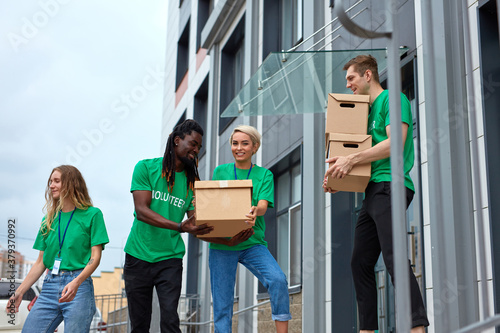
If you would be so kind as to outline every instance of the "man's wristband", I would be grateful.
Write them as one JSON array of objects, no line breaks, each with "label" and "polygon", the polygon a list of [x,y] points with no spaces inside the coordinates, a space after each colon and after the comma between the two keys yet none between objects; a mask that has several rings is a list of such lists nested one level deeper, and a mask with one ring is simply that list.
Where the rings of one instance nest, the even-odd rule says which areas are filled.
[{"label": "man's wristband", "polygon": [[184,231],[182,229],[182,223],[181,221],[178,225],[178,231],[179,233],[183,233]]}]

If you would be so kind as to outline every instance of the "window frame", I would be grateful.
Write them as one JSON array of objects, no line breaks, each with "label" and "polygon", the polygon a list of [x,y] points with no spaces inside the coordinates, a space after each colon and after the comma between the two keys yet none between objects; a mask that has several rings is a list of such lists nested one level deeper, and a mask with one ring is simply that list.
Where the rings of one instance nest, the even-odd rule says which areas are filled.
[{"label": "window frame", "polygon": [[[219,72],[220,76],[219,103],[219,136],[223,133],[236,118],[236,117],[225,118],[220,117],[226,108],[231,102],[243,87],[245,80],[245,26],[246,16],[243,15],[231,33],[230,37],[222,48],[221,52]],[[239,75],[235,72],[239,69]],[[239,64],[238,68],[235,67]]]}]

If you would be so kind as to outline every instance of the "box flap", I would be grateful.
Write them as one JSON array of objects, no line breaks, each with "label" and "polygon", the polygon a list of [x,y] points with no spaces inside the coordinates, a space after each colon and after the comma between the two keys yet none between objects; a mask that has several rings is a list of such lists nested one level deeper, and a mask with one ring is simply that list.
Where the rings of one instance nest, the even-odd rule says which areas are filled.
[{"label": "box flap", "polygon": [[213,181],[215,180],[209,181],[195,181],[194,188],[197,189],[221,188],[236,188],[249,187],[253,187],[251,179],[247,180],[229,180]]},{"label": "box flap", "polygon": [[370,95],[364,95],[344,94],[330,93],[329,95],[336,100],[340,102],[362,102],[369,103],[370,99]]},{"label": "box flap", "polygon": [[325,133],[325,147],[328,147],[328,143],[331,141],[342,142],[350,143],[348,142],[357,143],[361,143],[371,138],[371,135],[363,134],[354,134],[334,133]]}]

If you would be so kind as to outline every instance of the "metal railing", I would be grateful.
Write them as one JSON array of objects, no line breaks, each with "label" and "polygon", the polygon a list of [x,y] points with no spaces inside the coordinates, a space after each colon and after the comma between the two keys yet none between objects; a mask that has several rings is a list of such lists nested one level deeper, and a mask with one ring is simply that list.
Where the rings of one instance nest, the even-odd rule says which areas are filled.
[{"label": "metal railing", "polygon": [[121,294],[112,294],[108,295],[101,295],[95,296],[96,307],[98,310],[97,316],[95,316],[89,332],[99,332],[104,331],[108,333],[125,333],[129,332],[129,322],[127,302],[126,296]]},{"label": "metal railing", "polygon": [[[128,313],[128,305],[126,295],[118,294],[112,294],[108,295],[101,295],[95,296],[96,307],[98,311],[94,317],[90,332],[125,333],[130,332],[130,323]],[[201,297],[197,294],[194,295],[181,295],[178,306],[178,311],[182,333],[198,333],[200,329],[204,326],[213,324],[213,320],[200,322]],[[270,303],[270,299],[234,312],[234,315],[238,315]]]},{"label": "metal railing", "polygon": [[[183,333],[198,333],[201,327],[212,324],[214,320],[199,322],[200,317],[199,313],[201,301],[199,295],[181,295],[179,302],[178,312],[179,314],[181,329]],[[238,315],[262,306],[270,303],[270,299],[257,304],[244,308],[233,313],[233,315]]]}]

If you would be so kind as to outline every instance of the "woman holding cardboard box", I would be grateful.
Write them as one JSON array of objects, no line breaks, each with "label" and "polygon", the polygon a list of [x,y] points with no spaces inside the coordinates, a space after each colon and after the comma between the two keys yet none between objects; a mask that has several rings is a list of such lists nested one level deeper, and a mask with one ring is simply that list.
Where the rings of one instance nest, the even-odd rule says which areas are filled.
[{"label": "woman holding cardboard box", "polygon": [[251,179],[253,183],[252,207],[247,217],[250,228],[243,231],[231,238],[201,238],[210,243],[209,262],[214,313],[215,332],[231,332],[231,322],[233,313],[234,291],[238,261],[250,270],[268,290],[270,296],[272,312],[272,317],[276,324],[276,332],[288,332],[288,322],[291,318],[289,306],[288,284],[285,275],[267,248],[267,243],[264,239],[265,229],[265,222],[263,216],[269,207],[274,207],[274,186],[272,173],[268,170],[252,163],[251,158],[259,149],[261,135],[254,127],[242,125],[234,129],[230,139],[231,148],[235,162],[218,166],[214,171],[213,180]]}]

